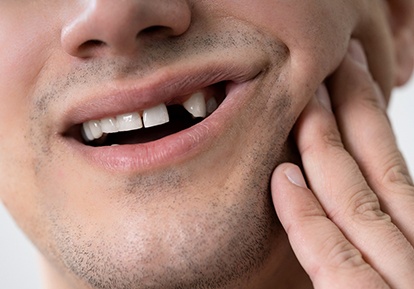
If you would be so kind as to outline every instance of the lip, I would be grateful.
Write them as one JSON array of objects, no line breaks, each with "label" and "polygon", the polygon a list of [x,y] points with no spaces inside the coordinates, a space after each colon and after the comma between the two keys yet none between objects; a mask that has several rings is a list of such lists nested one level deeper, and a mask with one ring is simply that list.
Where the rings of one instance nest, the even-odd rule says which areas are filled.
[{"label": "lip", "polygon": [[102,95],[96,94],[79,102],[65,113],[64,124],[61,135],[69,128],[87,121],[144,109],[162,103],[173,103],[181,97],[208,86],[225,81],[229,82],[226,87],[226,98],[216,111],[199,123],[187,129],[148,143],[114,146],[93,147],[85,145],[74,138],[66,137],[64,139],[69,148],[82,155],[89,163],[110,171],[134,173],[170,166],[189,159],[212,146],[215,141],[226,132],[228,127],[237,116],[246,99],[244,91],[263,70],[264,65],[241,65],[237,67],[233,65],[211,63],[200,69],[165,70],[150,78],[145,78],[134,83],[121,85],[117,84],[110,89],[106,88],[106,93]]},{"label": "lip", "polygon": [[153,75],[138,80],[126,81],[115,81],[107,84],[100,90],[105,92],[101,93],[95,91],[73,104],[70,108],[63,112],[64,118],[60,132],[63,133],[71,127],[85,122],[137,111],[141,111],[148,108],[153,107],[161,103],[169,104],[180,103],[184,97],[206,87],[220,82],[227,81],[237,84],[243,83],[255,77],[262,71],[266,64],[258,63],[255,66],[243,64],[238,65],[226,63],[214,63],[211,62],[205,65],[201,65],[201,69],[194,67],[183,67],[180,69],[171,68],[162,70]]},{"label": "lip", "polygon": [[83,155],[88,163],[97,165],[111,171],[120,172],[137,173],[141,172],[173,165],[191,158],[201,152],[210,147],[227,131],[227,127],[231,125],[231,120],[237,116],[244,102],[237,97],[243,98],[243,91],[246,86],[251,85],[249,81],[244,83],[232,85],[225,100],[215,112],[201,122],[189,128],[179,132],[151,142],[139,144],[114,146],[96,147],[87,146],[73,139],[69,141],[70,147]]}]

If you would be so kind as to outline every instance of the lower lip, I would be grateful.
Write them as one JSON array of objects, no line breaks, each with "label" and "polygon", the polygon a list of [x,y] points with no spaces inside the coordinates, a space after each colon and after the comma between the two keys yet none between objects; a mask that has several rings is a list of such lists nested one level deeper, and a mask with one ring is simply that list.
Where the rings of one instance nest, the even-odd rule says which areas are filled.
[{"label": "lower lip", "polygon": [[138,172],[170,166],[186,160],[190,159],[204,151],[227,131],[227,127],[231,124],[231,119],[235,119],[241,108],[246,91],[245,89],[249,82],[245,82],[240,84],[233,84],[229,87],[226,99],[224,101],[214,113],[201,122],[187,129],[155,141],[141,144],[126,145],[99,147],[92,147],[76,142],[75,149],[79,151],[85,156],[89,163],[96,164],[100,167],[113,171],[124,172]]}]

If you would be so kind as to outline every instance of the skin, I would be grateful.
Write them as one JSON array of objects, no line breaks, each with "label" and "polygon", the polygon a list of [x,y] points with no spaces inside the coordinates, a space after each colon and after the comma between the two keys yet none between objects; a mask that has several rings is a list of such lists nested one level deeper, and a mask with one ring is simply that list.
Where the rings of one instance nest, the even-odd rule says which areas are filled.
[{"label": "skin", "polygon": [[[308,182],[307,184],[298,167],[292,164],[282,164],[275,170],[272,180],[272,193],[276,210],[284,227],[288,233],[291,245],[303,266],[311,278],[315,288],[331,288],[334,282],[337,288],[411,288],[414,281],[411,273],[414,267],[413,230],[412,222],[414,187],[403,159],[397,148],[391,127],[386,116],[383,95],[367,69],[365,57],[361,45],[358,49],[352,48],[341,65],[332,83],[332,107],[326,90],[319,91],[316,98],[309,103],[299,120],[295,130],[296,139],[301,153]],[[354,130],[358,123],[365,123],[369,129]],[[317,135],[316,140],[303,133],[304,129]],[[332,162],[332,157],[338,161]]]},{"label": "skin", "polygon": [[[313,214],[327,216],[315,230],[334,232],[334,245],[346,239],[371,267],[370,274],[360,277],[369,285],[372,278],[392,288],[408,288],[392,279],[392,265],[380,267],[375,264],[395,264],[400,256],[391,251],[388,259],[373,261],[376,251],[366,252],[346,228],[352,228],[352,221],[341,223],[332,217],[331,206],[348,204],[334,197],[323,199],[321,195],[356,187],[346,181],[342,188],[323,188],[325,179],[331,179],[333,185],[347,173],[368,180],[371,190],[369,196],[378,195],[387,214],[400,205],[387,199],[386,190],[413,192],[410,183],[384,189],[380,182],[381,170],[387,163],[385,154],[368,153],[371,141],[363,146],[355,142],[355,130],[345,129],[358,122],[349,116],[358,102],[355,95],[373,95],[373,87],[378,87],[376,93],[386,102],[394,85],[404,83],[411,73],[413,60],[413,1],[298,1],[268,0],[214,1],[157,0],[153,1],[93,1],[39,1],[3,1],[0,5],[0,95],[3,104],[0,108],[0,172],[1,199],[19,225],[43,254],[50,288],[309,288],[313,285],[324,289],[336,275],[328,270],[339,266],[334,255],[321,253],[315,245],[325,243],[311,230],[300,226],[308,204],[315,204]],[[66,116],[88,96],[102,94],[102,86],[121,87],[128,81],[138,82],[146,77],[173,74],[176,69],[229,60],[235,63],[247,63],[252,67],[259,67],[260,74],[246,81],[245,93],[249,100],[237,103],[243,113],[233,114],[225,125],[226,133],[204,149],[183,160],[166,166],[137,170],[114,171],[91,164],[81,155],[72,150],[62,129]],[[358,92],[342,89],[348,85],[342,81],[359,69],[347,64],[350,38],[358,39],[366,51],[368,67]],[[333,158],[328,146],[320,145],[326,132],[336,131],[335,116],[343,137],[333,144],[344,143],[353,153],[344,157],[361,165],[362,173],[353,166],[329,165]],[[397,252],[407,252],[406,270],[413,268],[412,239],[407,223],[414,208],[409,207],[395,219]],[[334,108],[341,108],[341,100],[346,96],[348,107],[337,114],[323,114],[313,107],[315,93],[327,77]],[[309,203],[294,194],[303,189],[282,177],[295,168],[286,161],[302,164],[316,199],[306,190]],[[386,139],[391,141],[390,154],[396,150],[389,127],[378,121],[381,110],[368,118],[373,124],[367,127],[384,127]],[[273,203],[268,189],[273,169],[279,165],[272,179]],[[341,288],[349,288],[351,274],[347,274]],[[409,284],[405,270],[399,276]],[[294,128],[296,145],[289,137]],[[378,166],[367,165],[378,157]],[[320,172],[339,172],[323,177]],[[402,160],[397,158],[395,167],[402,166]],[[315,163],[321,167],[318,171],[311,169]],[[380,147],[372,146],[375,152],[383,152]],[[323,127],[325,117],[331,121]]]}]

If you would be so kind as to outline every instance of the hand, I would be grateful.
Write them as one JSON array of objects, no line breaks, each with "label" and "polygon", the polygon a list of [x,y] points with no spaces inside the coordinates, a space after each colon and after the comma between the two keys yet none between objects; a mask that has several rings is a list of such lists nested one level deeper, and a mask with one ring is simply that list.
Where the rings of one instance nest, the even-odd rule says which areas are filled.
[{"label": "hand", "polygon": [[325,87],[321,87],[305,109],[297,123],[295,130],[296,141],[301,155],[309,189],[299,168],[291,164],[283,164],[277,167],[273,175],[271,184],[273,201],[279,218],[287,233],[292,247],[299,261],[312,280],[314,287],[318,289],[347,288],[394,288],[414,289],[414,187],[403,159],[397,147],[391,127],[385,112],[384,100],[380,90],[369,73],[362,46],[353,39],[348,53],[330,82],[329,93]]}]

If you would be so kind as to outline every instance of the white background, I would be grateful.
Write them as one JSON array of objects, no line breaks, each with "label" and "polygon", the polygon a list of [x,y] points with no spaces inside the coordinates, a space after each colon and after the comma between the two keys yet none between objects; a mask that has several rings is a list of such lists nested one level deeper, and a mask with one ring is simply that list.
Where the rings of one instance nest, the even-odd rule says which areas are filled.
[{"label": "white background", "polygon": [[[37,266],[38,258],[36,250],[15,225],[1,204],[0,205],[0,289],[41,289],[40,271]],[[404,88],[396,90],[389,109],[390,117],[397,135],[399,145],[407,161],[413,175],[414,175],[414,77],[408,86]]]}]

